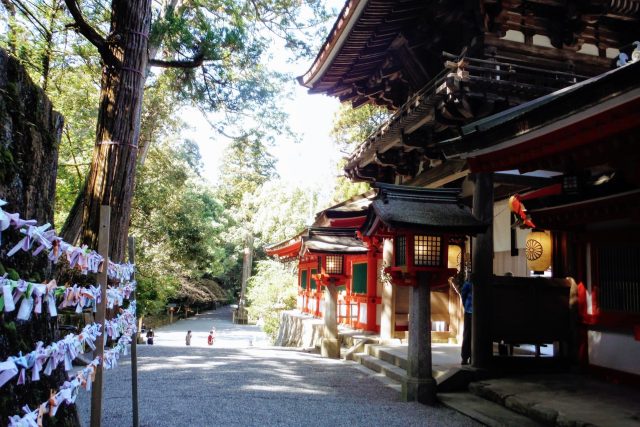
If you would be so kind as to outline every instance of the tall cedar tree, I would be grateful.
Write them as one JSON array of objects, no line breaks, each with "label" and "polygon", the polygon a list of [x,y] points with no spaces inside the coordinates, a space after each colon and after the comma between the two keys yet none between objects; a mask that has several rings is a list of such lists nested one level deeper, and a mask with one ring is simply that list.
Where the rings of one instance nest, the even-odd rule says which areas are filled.
[{"label": "tall cedar tree", "polygon": [[[138,152],[147,147],[138,147],[141,107],[145,80],[152,66],[192,71],[183,75],[183,85],[197,86],[193,79],[194,69],[201,69],[203,85],[193,91],[201,91],[212,108],[233,106],[245,98],[267,96],[269,88],[263,86],[256,95],[249,93],[263,82],[256,81],[239,84],[232,95],[225,91],[225,83],[233,78],[224,74],[224,69],[208,69],[204,63],[208,61],[229,62],[229,56],[241,51],[253,53],[256,61],[265,47],[264,41],[250,40],[252,36],[247,30],[247,21],[258,21],[275,34],[285,38],[288,46],[304,47],[292,34],[303,27],[298,23],[300,7],[308,6],[315,12],[322,11],[318,0],[292,3],[278,0],[238,2],[227,4],[203,2],[189,14],[184,12],[189,2],[170,0],[163,4],[163,13],[153,15],[151,0],[112,0],[110,29],[107,37],[103,36],[84,18],[78,0],[64,0],[79,32],[97,48],[103,63],[99,112],[94,152],[84,191],[77,199],[62,230],[63,237],[69,241],[80,241],[96,248],[100,205],[111,205],[110,257],[117,262],[123,259],[128,231]],[[188,15],[196,16],[194,28],[189,28]],[[215,33],[210,26],[222,22],[223,27]],[[151,28],[152,18],[161,24]],[[164,55],[162,60],[155,58],[160,54]],[[165,55],[173,49],[177,53]]]}]

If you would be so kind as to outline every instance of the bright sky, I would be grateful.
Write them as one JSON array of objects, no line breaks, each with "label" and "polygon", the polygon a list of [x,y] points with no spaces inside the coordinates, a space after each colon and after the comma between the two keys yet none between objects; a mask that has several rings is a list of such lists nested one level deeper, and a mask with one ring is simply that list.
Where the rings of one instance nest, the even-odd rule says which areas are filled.
[{"label": "bright sky", "polygon": [[[340,103],[335,99],[320,95],[309,95],[305,89],[294,80],[289,83],[294,89],[294,98],[285,102],[284,109],[289,115],[290,125],[293,131],[301,136],[298,142],[283,138],[276,141],[276,145],[271,150],[272,155],[278,159],[277,168],[279,174],[284,181],[295,183],[305,187],[310,186],[316,187],[320,185],[332,187],[332,182],[337,174],[335,165],[340,156],[332,142],[330,134],[334,115]],[[190,127],[182,133],[182,137],[191,139],[197,142],[200,148],[204,165],[204,176],[214,185],[217,181],[221,157],[229,141],[223,137],[215,137],[214,132],[201,114],[195,110],[189,110],[186,119]]]},{"label": "bright sky", "polygon": [[[330,135],[334,115],[340,104],[336,98],[330,98],[323,95],[309,95],[306,88],[301,86],[294,78],[287,84],[294,94],[293,100],[284,100],[284,109],[289,115],[289,124],[292,130],[300,136],[300,140],[295,142],[283,138],[277,141],[275,146],[271,150],[271,154],[278,160],[277,171],[284,181],[298,186],[329,189],[333,189],[333,181],[338,173],[335,166],[341,155],[333,145]],[[225,138],[216,138],[213,131],[202,115],[194,110],[189,110],[185,119],[192,128],[183,132],[182,137],[191,139],[197,142],[200,148],[204,165],[204,176],[214,185],[219,179],[218,172],[222,154],[229,141]],[[270,63],[275,65],[278,71],[290,73],[295,77],[305,73],[311,65],[312,59],[290,64],[286,63],[285,50],[278,47],[275,42]],[[345,0],[327,0],[328,6],[337,11],[343,6]],[[333,24],[333,20],[327,23],[327,31]]]}]

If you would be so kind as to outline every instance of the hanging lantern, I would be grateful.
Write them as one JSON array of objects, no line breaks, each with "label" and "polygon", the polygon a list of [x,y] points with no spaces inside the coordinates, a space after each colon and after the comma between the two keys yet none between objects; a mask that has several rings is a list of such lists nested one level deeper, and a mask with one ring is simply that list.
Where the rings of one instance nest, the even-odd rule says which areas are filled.
[{"label": "hanging lantern", "polygon": [[448,246],[448,268],[456,268],[459,272],[461,264],[462,250],[461,246],[457,245],[452,245],[452,244]]},{"label": "hanging lantern", "polygon": [[335,274],[339,275],[343,273],[343,267],[344,261],[343,263],[344,257],[341,255],[326,255],[326,274]]},{"label": "hanging lantern", "polygon": [[551,265],[551,234],[541,230],[535,230],[527,235],[525,250],[528,269],[540,274],[548,269]]}]

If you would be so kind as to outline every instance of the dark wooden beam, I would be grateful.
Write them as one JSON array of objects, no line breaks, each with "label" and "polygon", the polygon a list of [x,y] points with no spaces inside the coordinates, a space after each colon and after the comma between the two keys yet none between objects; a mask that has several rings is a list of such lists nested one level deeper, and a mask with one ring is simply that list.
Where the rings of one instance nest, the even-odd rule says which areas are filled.
[{"label": "dark wooden beam", "polygon": [[494,173],[494,182],[497,184],[502,184],[513,185],[530,188],[538,188],[550,185],[557,180],[554,178],[550,178],[540,177],[521,175],[502,173]]}]

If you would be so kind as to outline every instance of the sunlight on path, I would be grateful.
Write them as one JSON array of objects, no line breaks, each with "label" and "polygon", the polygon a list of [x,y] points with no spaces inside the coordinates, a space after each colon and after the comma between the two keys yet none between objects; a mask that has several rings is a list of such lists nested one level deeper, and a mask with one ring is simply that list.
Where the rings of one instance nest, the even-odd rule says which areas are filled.
[{"label": "sunlight on path", "polygon": [[[254,426],[314,426],[342,425],[351,427],[392,426],[476,426],[474,422],[449,409],[428,407],[414,402],[401,402],[397,391],[383,385],[369,372],[350,362],[323,358],[316,354],[269,345],[266,336],[255,325],[235,325],[231,323],[231,309],[223,308],[156,329],[156,345],[139,345],[138,350],[138,370],[140,427],[213,426],[237,427]],[[117,368],[105,374],[102,426],[131,426],[131,367],[129,359],[125,355]],[[80,393],[77,402],[82,425],[88,427],[90,415],[90,393]],[[207,333],[213,325],[217,331],[217,338],[213,347],[206,344]],[[188,329],[193,333],[192,346],[186,347],[184,339]]]},{"label": "sunlight on path", "polygon": [[[261,347],[270,346],[270,341],[266,334],[262,332],[258,326],[252,325],[236,325],[231,322],[232,317],[231,308],[223,307],[217,310],[206,312],[187,319],[182,319],[170,325],[164,326],[155,330],[154,345],[163,346],[188,348],[185,344],[185,337],[188,330],[192,331],[191,347],[232,348]],[[214,326],[216,330],[216,338],[213,346],[207,345],[208,333]]]}]

